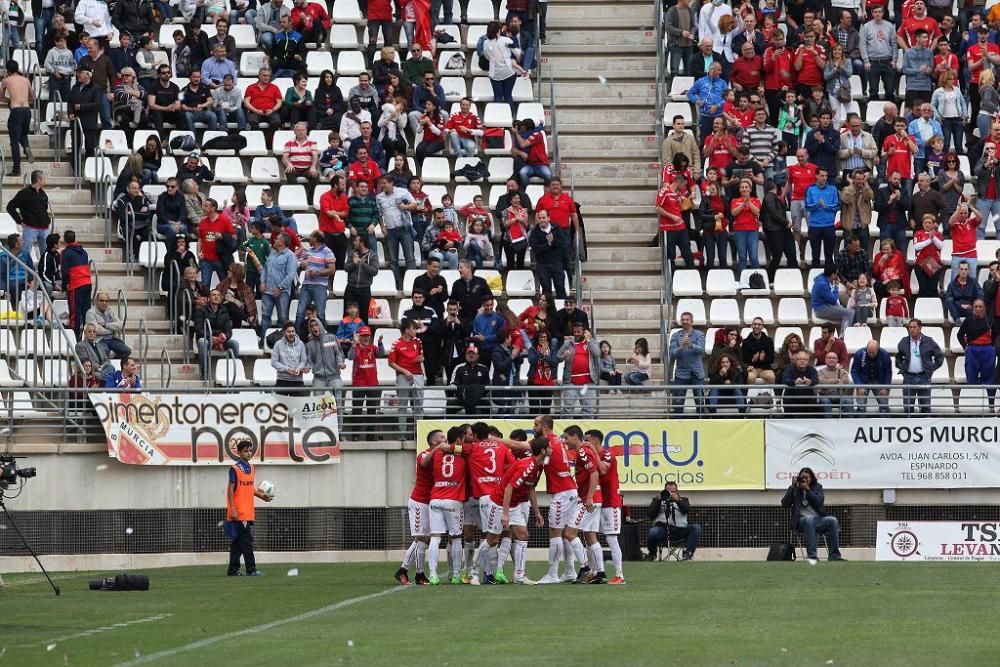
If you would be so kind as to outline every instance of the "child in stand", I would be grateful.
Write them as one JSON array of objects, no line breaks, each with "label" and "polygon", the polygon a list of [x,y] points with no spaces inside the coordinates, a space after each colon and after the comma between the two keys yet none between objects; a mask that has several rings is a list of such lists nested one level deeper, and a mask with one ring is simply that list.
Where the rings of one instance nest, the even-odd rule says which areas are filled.
[{"label": "child in stand", "polygon": [[648,341],[644,338],[640,338],[636,340],[633,352],[628,357],[626,361],[631,365],[630,370],[625,376],[625,383],[631,386],[641,386],[649,379],[652,368],[652,361],[649,352]]},{"label": "child in stand", "polygon": [[869,319],[872,318],[877,308],[877,298],[873,289],[870,284],[869,278],[867,274],[861,273],[856,282],[856,287],[850,291],[847,307],[855,312],[854,323],[855,326],[863,326],[867,325]]},{"label": "child in stand", "polygon": [[67,47],[67,41],[65,35],[55,34],[53,48],[49,50],[44,62],[44,66],[49,75],[48,81],[50,97],[54,102],[55,98],[54,92],[58,91],[60,101],[66,104],[72,86],[77,63],[73,53]]},{"label": "child in stand", "polygon": [[139,48],[136,52],[135,56],[137,81],[147,92],[151,91],[156,82],[156,77],[155,70],[157,65],[153,51],[153,41],[147,34],[139,39]]},{"label": "child in stand", "polygon": [[823,87],[819,86],[812,87],[810,98],[805,103],[804,116],[810,119],[814,118],[818,119],[823,113],[829,113],[831,117],[835,117],[833,109]]},{"label": "child in stand", "polygon": [[31,322],[33,319],[37,325],[45,325],[51,322],[51,311],[43,293],[33,277],[28,277],[25,290],[21,292],[18,307],[18,311],[26,322]]},{"label": "child in stand", "polygon": [[[22,44],[22,39],[21,35],[25,19],[25,12],[20,4],[20,0],[9,0],[3,27],[3,43],[7,44],[9,48],[13,49],[20,48]],[[8,54],[4,54],[5,59]],[[28,71],[23,73],[27,75]]]},{"label": "child in stand", "polygon": [[80,45],[73,52],[73,56],[78,66],[83,57],[88,56],[87,44],[89,40],[89,34],[82,30],[78,37]]},{"label": "child in stand", "polygon": [[772,179],[778,187],[780,193],[788,181],[788,169],[787,158],[790,149],[788,143],[784,141],[779,141],[776,145],[777,155],[771,166],[773,171]]},{"label": "child in stand", "polygon": [[59,234],[53,233],[46,236],[46,248],[41,257],[39,263],[39,269],[44,289],[51,296],[56,289],[61,289],[62,285],[61,255],[59,250],[60,238]]},{"label": "child in stand", "polygon": [[905,327],[910,318],[910,313],[907,300],[903,295],[901,286],[899,281],[893,280],[888,285],[889,296],[885,299],[886,307],[886,326]]},{"label": "child in stand", "polygon": [[350,301],[345,304],[345,314],[341,322],[338,327],[336,334],[337,339],[346,358],[352,347],[355,335],[364,324],[359,315],[358,303],[354,301]]},{"label": "child in stand", "polygon": [[926,170],[932,181],[936,181],[938,172],[943,162],[944,154],[944,144],[943,137],[939,135],[934,135],[927,141],[926,156]]},{"label": "child in stand", "polygon": [[247,205],[245,193],[240,192],[234,192],[230,205],[224,209],[224,214],[227,215],[237,231],[238,242],[242,243],[248,238],[248,226],[251,219],[251,213]]},{"label": "child in stand", "polygon": [[528,245],[527,240],[527,230],[528,212],[521,204],[521,198],[519,193],[513,193],[510,199],[510,205],[504,212],[505,219],[503,223],[502,245],[505,257],[505,265],[507,269],[524,269],[525,257]]},{"label": "child in stand", "polygon": [[442,205],[441,207],[445,217],[445,220],[451,221],[457,230],[462,231],[459,225],[459,218],[458,213],[454,207],[453,198],[450,194],[444,194],[441,199]]},{"label": "child in stand", "polygon": [[[763,8],[763,21],[761,30],[766,44],[770,44],[776,27],[776,14],[774,11],[768,12],[767,8]],[[773,4],[773,0],[768,0]]]},{"label": "child in stand", "polygon": [[622,383],[622,373],[617,370],[610,343],[606,340],[600,341],[600,379],[612,386],[620,386]]},{"label": "child in stand", "polygon": [[[719,183],[720,179],[720,174],[718,168],[709,166],[706,170],[705,178],[701,180],[700,187],[702,197],[707,194],[709,187],[712,183]],[[721,183],[720,188],[721,190]]]},{"label": "child in stand", "polygon": [[264,264],[271,250],[271,245],[269,240],[263,236],[263,230],[264,222],[253,220],[249,223],[250,236],[240,247],[246,251],[246,280],[253,290],[256,297],[260,298],[261,294],[260,287]]},{"label": "child in stand", "polygon": [[462,238],[452,222],[446,220],[442,230],[438,234],[435,246],[439,253],[444,268],[452,270],[457,270],[458,266],[458,249],[462,244]]},{"label": "child in stand", "polygon": [[742,127],[736,117],[737,109],[735,91],[731,88],[727,88],[723,93],[723,106],[722,111],[726,129],[736,126]]},{"label": "child in stand", "polygon": [[321,155],[318,162],[320,167],[322,180],[327,181],[331,180],[335,177],[346,176],[346,170],[348,163],[348,158],[347,153],[343,146],[343,141],[338,131],[332,131],[328,136],[329,146]]},{"label": "child in stand", "polygon": [[472,261],[476,269],[483,268],[484,261],[493,261],[493,249],[486,229],[482,220],[477,218],[473,218],[469,230],[464,240],[465,255],[466,259]]},{"label": "child in stand", "polygon": [[471,204],[465,206],[458,211],[459,215],[466,220],[466,231],[471,230],[474,222],[479,221],[483,223],[484,232],[488,235],[492,235],[493,225],[493,220],[492,213],[484,205],[484,201],[482,195],[475,195]]},{"label": "child in stand", "polygon": [[347,358],[353,361],[352,372],[352,404],[351,417],[346,421],[358,431],[371,432],[375,430],[375,420],[379,405],[381,393],[378,380],[376,358],[386,356],[382,336],[378,336],[377,347],[372,344],[372,332],[368,326],[361,326],[355,334],[353,344]]}]

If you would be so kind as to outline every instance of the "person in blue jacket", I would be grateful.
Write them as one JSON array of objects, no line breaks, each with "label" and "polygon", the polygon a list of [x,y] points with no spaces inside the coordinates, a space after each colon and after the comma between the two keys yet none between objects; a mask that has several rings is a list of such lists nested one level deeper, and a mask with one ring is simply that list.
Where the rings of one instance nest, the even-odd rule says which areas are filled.
[{"label": "person in blue jacket", "polygon": [[[820,166],[816,172],[816,183],[806,189],[805,206],[809,214],[808,231],[810,245],[812,253],[812,267],[817,268],[833,263],[836,242],[835,221],[840,205],[839,193],[835,185],[829,183],[830,170]],[[820,263],[821,245],[822,249],[823,261]]]},{"label": "person in blue jacket", "polygon": [[836,266],[829,262],[825,267],[823,273],[815,279],[811,291],[811,304],[815,318],[840,323],[840,333],[842,337],[846,329],[854,323],[854,311],[840,305],[838,288],[839,280]]},{"label": "person in blue jacket", "polygon": [[[889,353],[885,350],[880,348],[878,341],[871,339],[865,349],[856,350],[851,367],[851,376],[853,384],[857,387],[856,392],[855,407],[858,412],[865,412],[867,408],[867,394],[872,393],[877,401],[879,413],[889,413],[888,404],[889,385],[891,384],[893,364]],[[873,385],[886,385],[883,387],[871,386]]]}]

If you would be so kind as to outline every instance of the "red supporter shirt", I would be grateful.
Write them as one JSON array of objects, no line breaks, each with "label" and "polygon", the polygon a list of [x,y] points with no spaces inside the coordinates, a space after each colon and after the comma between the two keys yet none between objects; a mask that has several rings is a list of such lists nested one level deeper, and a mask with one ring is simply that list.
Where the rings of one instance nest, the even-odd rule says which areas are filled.
[{"label": "red supporter shirt", "polygon": [[[656,206],[676,216],[681,216],[681,195],[667,185],[663,185],[657,195]],[[659,217],[659,228],[661,232],[674,232],[683,230],[685,227],[683,220],[678,221],[661,214]]]},{"label": "red supporter shirt", "polygon": [[517,460],[503,473],[500,482],[490,494],[491,501],[497,505],[503,506],[503,499],[507,486],[513,487],[509,508],[529,500],[530,492],[538,482],[542,471],[541,467],[532,455],[525,458]]},{"label": "red supporter shirt", "polygon": [[475,114],[471,113],[464,115],[459,112],[449,117],[448,121],[445,126],[446,129],[456,131],[462,138],[467,138],[472,136],[471,132],[457,132],[461,128],[468,130],[475,130],[481,127],[479,119]]},{"label": "red supporter shirt", "polygon": [[438,450],[434,452],[432,465],[434,484],[430,499],[449,500],[464,502],[467,497],[467,462],[465,456]]},{"label": "red supporter shirt", "polygon": [[553,225],[566,229],[570,226],[572,214],[576,213],[576,207],[574,202],[568,193],[563,192],[557,197],[553,197],[551,194],[547,193],[540,197],[535,207],[535,212],[542,211],[547,211]]},{"label": "red supporter shirt", "polygon": [[750,127],[754,122],[755,109],[748,107],[747,109],[742,111],[738,108],[733,109],[730,113],[734,117],[744,130]]},{"label": "red supporter shirt", "polygon": [[[917,264],[925,261],[930,258],[932,258],[940,262],[940,249],[932,242],[922,248],[917,254],[915,260]],[[931,233],[919,228],[914,235],[914,242],[920,242],[925,241],[933,236],[940,240],[944,240],[941,234],[938,230]]]},{"label": "red supporter shirt", "polygon": [[200,222],[198,230],[199,246],[199,252],[207,261],[218,262],[219,258],[217,248],[217,242],[223,233],[227,233],[235,236],[236,231],[232,223],[226,215],[219,213],[214,221],[211,220],[207,217]]},{"label": "red supporter shirt", "polygon": [[804,200],[807,188],[816,183],[816,174],[817,166],[811,163],[804,165],[800,165],[796,164],[788,167],[789,181],[792,185],[791,198],[794,201]]},{"label": "red supporter shirt", "polygon": [[[346,227],[345,221],[349,211],[348,198],[346,193],[335,196],[333,190],[329,190],[320,196],[320,203],[319,230],[324,233],[329,234],[341,234],[345,231]],[[339,214],[340,218],[327,216],[327,211],[333,211]]]},{"label": "red supporter shirt", "polygon": [[[734,137],[726,134],[722,141],[716,142],[715,146],[708,158],[708,166],[714,167],[720,171],[723,171],[733,159],[732,155],[729,150],[730,146],[734,151],[738,149],[739,145]],[[715,135],[713,134],[706,137],[703,148],[703,152],[709,145]]]},{"label": "red supporter shirt", "polygon": [[399,366],[414,375],[423,375],[422,362],[417,359],[423,355],[422,344],[419,338],[415,337],[409,341],[404,338],[398,339],[394,344],[388,356],[389,362]]},{"label": "red supporter shirt", "polygon": [[[586,445],[582,445],[577,450],[575,466],[575,477],[578,490],[578,494],[581,500],[585,499],[590,489],[590,477],[592,473],[598,472],[597,457],[591,448]],[[599,483],[594,491],[593,502],[596,504],[602,503],[601,487]]]},{"label": "red supporter shirt", "polygon": [[[989,62],[987,57],[984,57],[981,46],[977,42],[969,47],[966,52],[966,61],[969,62],[975,60],[979,63],[973,68],[969,67],[971,83],[979,85],[979,76]],[[992,42],[988,42],[986,50],[988,54],[996,54],[1000,55],[1000,46]]]},{"label": "red supporter shirt", "polygon": [[795,82],[793,60],[793,52],[787,47],[779,54],[774,47],[769,47],[764,53],[764,68],[765,72],[764,83],[765,90],[777,91],[785,87],[792,87]]},{"label": "red supporter shirt", "polygon": [[375,184],[382,175],[378,164],[369,158],[365,164],[358,161],[351,163],[349,169],[348,180],[356,182],[363,181],[367,182],[371,192],[375,192]]},{"label": "red supporter shirt", "polygon": [[[802,55],[802,67],[797,74],[797,83],[802,85],[815,86],[824,86],[824,76],[823,69],[819,64],[818,58],[815,51],[809,50],[804,46],[799,46],[796,50],[794,59],[797,60],[800,55]],[[822,48],[817,45],[815,49]]]},{"label": "red supporter shirt", "polygon": [[410,498],[416,502],[426,504],[430,502],[432,489],[434,484],[434,475],[431,467],[424,467],[420,464],[432,456],[430,450],[426,450],[417,454],[416,465],[416,480]]},{"label": "red supporter shirt", "polygon": [[303,171],[310,169],[313,163],[313,156],[317,149],[316,142],[308,138],[300,144],[295,138],[285,143],[284,148],[284,152],[288,153],[289,164],[296,170]]},{"label": "red supporter shirt", "polygon": [[901,27],[897,30],[897,36],[904,40],[904,44],[908,47],[914,47],[916,44],[916,32],[919,30],[924,30],[928,32],[931,44],[935,43],[937,39],[941,34],[936,20],[928,15],[921,20],[911,16],[903,19]]},{"label": "red supporter shirt", "polygon": [[686,185],[680,192],[682,196],[690,196],[692,186],[695,182],[692,174],[690,168],[678,172],[672,163],[667,163],[663,168],[661,172],[660,183],[667,184],[673,183],[679,173],[685,176],[686,180]]},{"label": "red supporter shirt", "polygon": [[[734,199],[731,203],[730,210],[735,216],[733,222],[733,231],[758,231],[759,226],[758,216],[753,213],[748,207],[737,215],[735,213],[735,209],[742,201],[742,199]],[[751,196],[750,202],[760,210],[761,204],[757,198]]]},{"label": "red supporter shirt", "polygon": [[367,4],[367,18],[371,21],[393,21],[391,0],[369,0]]},{"label": "red supporter shirt", "polygon": [[602,506],[607,507],[623,507],[623,502],[621,496],[616,457],[609,448],[601,449],[599,456],[600,460],[606,464],[607,468],[605,474],[600,476],[600,483],[603,496]]},{"label": "red supporter shirt", "polygon": [[248,86],[244,94],[245,101],[255,108],[262,111],[268,111],[279,105],[283,102],[283,95],[274,83],[269,83],[261,89],[259,83],[255,83]]},{"label": "red supporter shirt", "polygon": [[352,384],[355,386],[362,386],[369,387],[378,385],[376,357],[377,353],[377,347],[371,344],[364,346],[359,343],[355,345],[353,349],[354,355],[354,362],[352,368]]},{"label": "red supporter shirt", "polygon": [[571,362],[571,383],[575,385],[585,385],[591,383],[590,364],[590,355],[587,341],[578,342],[574,342],[575,350]]},{"label": "red supporter shirt", "polygon": [[525,161],[527,165],[548,165],[549,163],[543,133],[539,131],[534,133],[527,138],[527,157]]},{"label": "red supporter shirt", "polygon": [[472,497],[479,498],[487,495],[491,496],[496,493],[503,476],[507,469],[516,463],[516,459],[510,449],[502,443],[494,440],[488,440],[475,443],[468,457],[468,465],[470,476]]},{"label": "red supporter shirt", "polygon": [[888,136],[884,141],[883,146],[883,152],[888,153],[893,149],[896,151],[888,156],[887,163],[887,173],[891,174],[894,171],[898,171],[903,179],[907,179],[911,178],[912,172],[912,164],[911,160],[912,154],[910,148],[913,139],[908,135],[901,137],[896,134]]},{"label": "red supporter shirt", "polygon": [[[434,123],[433,121],[426,126],[421,125],[422,129],[422,143],[429,144],[436,142],[444,142],[444,137],[443,130],[445,126],[443,122]],[[437,133],[433,132],[430,128],[435,127],[440,131]],[[421,116],[421,121],[425,118],[430,118],[425,114]]]},{"label": "red supporter shirt", "polygon": [[959,255],[964,257],[973,258],[977,258],[977,250],[976,245],[977,239],[976,228],[979,223],[979,218],[971,215],[969,215],[967,219],[963,221],[950,222],[949,227],[950,233],[953,243],[952,255]]},{"label": "red supporter shirt", "polygon": [[577,488],[569,467],[569,460],[566,447],[561,441],[550,435],[551,453],[548,464],[544,468],[546,479],[546,490],[551,495],[566,491],[573,491]]}]

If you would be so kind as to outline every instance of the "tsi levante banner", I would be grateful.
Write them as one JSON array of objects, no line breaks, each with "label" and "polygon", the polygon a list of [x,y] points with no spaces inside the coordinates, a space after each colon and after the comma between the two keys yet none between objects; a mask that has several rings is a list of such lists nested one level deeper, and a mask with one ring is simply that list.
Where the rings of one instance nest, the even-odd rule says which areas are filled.
[{"label": "tsi levante banner", "polygon": [[925,522],[921,521],[903,522],[879,521],[877,525],[876,560],[883,561],[1000,561],[1000,522]]},{"label": "tsi levante banner", "polygon": [[127,464],[150,465],[208,465],[232,462],[237,457],[231,445],[234,438],[249,438],[254,446],[254,463],[281,464],[339,463],[340,458],[337,405],[332,395],[286,396],[260,392],[234,392],[226,394],[178,394],[143,392],[139,393],[93,393],[90,398],[105,431],[109,456]]},{"label": "tsi levante banner", "polygon": [[[559,434],[570,425],[576,424],[584,430],[597,429],[605,434],[604,446],[609,448],[616,454],[621,491],[660,491],[668,481],[675,481],[684,490],[718,490],[763,489],[764,465],[764,429],[762,420],[649,420],[555,419],[555,433]],[[419,420],[417,426],[417,441],[419,449],[426,447],[426,435],[435,429],[447,430],[464,422],[456,420]],[[489,419],[488,423],[508,436],[513,429],[524,429],[531,438],[533,434],[533,421],[520,419]]]},{"label": "tsi levante banner", "polygon": [[969,419],[946,418],[910,420],[875,419],[801,420],[769,420],[765,428],[767,488],[786,488],[795,473],[803,466],[811,467],[826,489],[945,488],[996,487],[1000,478],[1000,421],[992,419]]}]

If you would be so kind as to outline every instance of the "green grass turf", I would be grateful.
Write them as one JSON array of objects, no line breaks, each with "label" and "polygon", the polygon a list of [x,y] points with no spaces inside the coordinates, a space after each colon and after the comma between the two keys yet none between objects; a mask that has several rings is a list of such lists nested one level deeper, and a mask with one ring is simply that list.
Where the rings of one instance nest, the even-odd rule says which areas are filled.
[{"label": "green grass turf", "polygon": [[[626,563],[627,586],[468,586],[412,587],[277,626],[157,659],[155,665],[608,665],[827,665],[950,665],[1000,665],[1000,637],[998,633],[1000,564],[882,563],[727,563],[698,561],[690,563]],[[57,574],[63,595],[56,598],[38,574],[9,575],[0,596],[0,665],[112,665],[288,618],[358,597],[393,590],[395,563],[319,565],[268,565],[265,578],[220,578],[225,566],[151,570],[150,592],[90,592],[86,587],[91,574]],[[75,638],[70,635],[161,614],[169,617]],[[541,563],[529,563],[529,575],[541,576]],[[297,577],[285,576],[291,566],[300,569]]]}]

